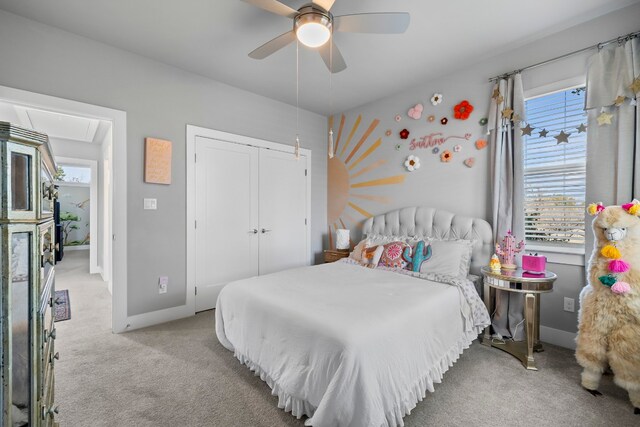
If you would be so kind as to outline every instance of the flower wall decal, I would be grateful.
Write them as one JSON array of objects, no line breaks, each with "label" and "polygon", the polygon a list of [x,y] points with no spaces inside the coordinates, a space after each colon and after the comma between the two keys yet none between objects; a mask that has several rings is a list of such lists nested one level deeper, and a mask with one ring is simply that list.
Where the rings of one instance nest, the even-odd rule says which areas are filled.
[{"label": "flower wall decal", "polygon": [[392,135],[392,131],[391,129],[387,129],[385,133],[386,136],[388,137]]},{"label": "flower wall decal", "polygon": [[417,156],[411,155],[409,155],[405,161],[404,164],[405,168],[410,172],[412,172],[420,168],[420,160]]},{"label": "flower wall decal", "polygon": [[431,98],[431,104],[435,106],[441,103],[443,98],[442,94],[438,93],[434,93],[432,97]]},{"label": "flower wall decal", "polygon": [[451,161],[453,157],[453,155],[449,150],[444,150],[440,156],[441,160],[441,161],[446,163]]},{"label": "flower wall decal", "polygon": [[400,122],[402,118],[400,115],[396,115],[395,117],[395,121],[398,122]]},{"label": "flower wall decal", "polygon": [[406,128],[399,132],[399,135],[401,139],[407,139],[410,133]]},{"label": "flower wall decal", "polygon": [[435,116],[433,115],[429,115],[431,116],[428,116],[427,120],[430,122],[436,121],[435,120]]},{"label": "flower wall decal", "polygon": [[464,100],[458,104],[454,107],[454,117],[457,119],[464,120],[468,119],[474,108],[467,100]]},{"label": "flower wall decal", "polygon": [[445,117],[443,117],[440,121],[440,122],[442,125],[446,125],[448,123],[448,119]]},{"label": "flower wall decal", "polygon": [[484,149],[487,145],[487,141],[483,139],[478,139],[475,143],[476,148],[479,150],[480,150]]},{"label": "flower wall decal", "polygon": [[409,117],[415,120],[419,120],[421,118],[422,114],[424,108],[422,104],[416,104],[414,107],[410,108],[407,114]]},{"label": "flower wall decal", "polygon": [[432,153],[435,154],[439,153],[440,149],[438,147],[434,147],[432,150]]},{"label": "flower wall decal", "polygon": [[453,147],[455,153],[456,152],[460,152],[462,150],[462,146],[458,144]]},{"label": "flower wall decal", "polygon": [[479,120],[479,124],[483,126],[487,124],[488,123],[488,119],[486,118],[482,118]]},{"label": "flower wall decal", "polygon": [[401,151],[400,150],[402,147],[402,145],[400,144],[396,144],[395,146],[395,150],[397,151]]}]

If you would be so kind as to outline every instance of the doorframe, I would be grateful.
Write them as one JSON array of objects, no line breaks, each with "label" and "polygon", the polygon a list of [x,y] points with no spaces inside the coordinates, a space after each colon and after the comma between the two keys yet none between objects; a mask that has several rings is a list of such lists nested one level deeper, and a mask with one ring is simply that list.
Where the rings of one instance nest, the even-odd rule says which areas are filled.
[{"label": "doorframe", "polygon": [[[98,239],[102,243],[103,236],[98,236],[98,208],[99,204],[98,197],[98,161],[93,160],[65,157],[53,155],[57,163],[76,166],[89,167],[91,175],[90,177],[89,194],[90,199],[89,203],[90,215],[90,241],[89,245],[90,259],[89,273],[94,274],[99,273],[103,275],[102,269],[98,265],[98,259],[97,254],[98,250]],[[103,253],[103,257],[102,264],[105,265],[105,259],[112,254]],[[108,218],[103,218],[104,222]]]},{"label": "doorframe", "polygon": [[[2,86],[0,86],[0,100],[21,106],[37,108],[83,117],[99,119],[112,122],[112,171],[111,178],[112,200],[112,221],[111,272],[110,276],[112,283],[112,332],[117,333],[126,331],[130,326],[132,322],[127,313],[127,157],[127,113],[123,111],[48,95]],[[122,213],[119,215],[113,215],[116,212]]]},{"label": "doorframe", "polygon": [[[195,208],[196,198],[195,185],[196,179],[195,160],[196,138],[201,137],[226,142],[274,150],[295,155],[295,148],[291,145],[221,131],[187,124],[186,129],[186,264],[187,268],[186,275],[186,285],[187,295],[186,304],[195,314],[195,294],[196,290],[195,281],[195,219]],[[312,153],[310,149],[301,148],[299,153],[307,158],[307,216],[308,220],[306,242],[307,240],[308,265],[313,265],[313,255],[311,249],[311,182],[312,178],[311,161]]]}]

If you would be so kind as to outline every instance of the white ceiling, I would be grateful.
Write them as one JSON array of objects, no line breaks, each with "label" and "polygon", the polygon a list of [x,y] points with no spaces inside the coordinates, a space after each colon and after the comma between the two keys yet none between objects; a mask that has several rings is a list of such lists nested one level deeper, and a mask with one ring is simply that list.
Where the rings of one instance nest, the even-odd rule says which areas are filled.
[{"label": "white ceiling", "polygon": [[9,122],[47,134],[49,138],[90,143],[101,144],[111,124],[107,121],[91,118],[75,116],[61,113],[3,102],[0,102],[0,120]]},{"label": "white ceiling", "polygon": [[[337,33],[335,39],[348,65],[346,70],[333,76],[331,107],[329,92],[329,74],[317,52],[300,48],[300,106],[325,115],[330,111],[342,111],[366,103],[474,63],[487,56],[515,48],[535,38],[555,32],[634,3],[639,0],[489,0],[481,1],[363,0],[357,1],[337,0],[332,10],[334,15],[368,12],[405,11],[411,14],[410,30],[401,35],[351,34]],[[255,48],[276,36],[291,29],[291,20],[274,15],[238,0],[194,0],[186,1],[164,0],[0,0],[0,8],[105,43],[253,92],[295,105],[295,43],[262,61],[250,59],[246,55]],[[286,4],[297,9],[308,1],[282,0]]]}]

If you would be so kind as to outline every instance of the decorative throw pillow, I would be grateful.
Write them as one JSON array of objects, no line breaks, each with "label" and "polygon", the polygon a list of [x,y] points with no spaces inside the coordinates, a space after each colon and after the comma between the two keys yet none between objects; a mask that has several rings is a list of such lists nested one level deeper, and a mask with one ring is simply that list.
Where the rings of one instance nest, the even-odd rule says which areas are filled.
[{"label": "decorative throw pillow", "polygon": [[410,246],[403,242],[399,241],[394,241],[396,242],[391,242],[384,245],[384,249],[378,265],[388,267],[395,268],[399,268],[404,269],[407,265],[407,261],[404,259],[403,254],[405,248],[410,248]]},{"label": "decorative throw pillow", "polygon": [[384,246],[380,245],[376,246],[368,247],[363,251],[361,263],[366,266],[373,268],[377,266],[384,250]]},{"label": "decorative throw pillow", "polygon": [[430,258],[422,263],[420,269],[420,273],[433,273],[466,278],[469,272],[473,242],[468,240],[460,240],[440,241],[434,240],[430,242],[432,253]]},{"label": "decorative throw pillow", "polygon": [[356,245],[351,253],[350,252],[349,258],[359,262],[362,262],[363,258],[363,253],[366,248],[370,246],[370,240],[368,239],[363,239]]}]

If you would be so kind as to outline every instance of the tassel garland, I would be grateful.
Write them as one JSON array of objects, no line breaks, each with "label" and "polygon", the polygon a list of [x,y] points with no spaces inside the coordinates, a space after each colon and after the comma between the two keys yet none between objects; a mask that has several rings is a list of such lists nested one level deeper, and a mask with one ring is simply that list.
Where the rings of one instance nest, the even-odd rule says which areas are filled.
[{"label": "tassel garland", "polygon": [[[630,285],[627,282],[619,281],[616,275],[622,273],[628,272],[630,270],[630,266],[626,261],[622,260],[620,250],[613,245],[606,245],[601,249],[600,254],[604,257],[610,259],[608,267],[610,274],[599,277],[599,281],[605,286],[610,288],[613,293],[620,295],[628,293],[631,289]],[[628,211],[633,208],[639,206],[635,204],[629,207]]]}]

